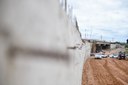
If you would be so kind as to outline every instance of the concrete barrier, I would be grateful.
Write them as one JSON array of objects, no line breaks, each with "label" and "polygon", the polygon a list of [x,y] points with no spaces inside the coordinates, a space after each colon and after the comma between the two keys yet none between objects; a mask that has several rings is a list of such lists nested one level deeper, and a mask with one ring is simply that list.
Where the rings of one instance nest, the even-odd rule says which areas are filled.
[{"label": "concrete barrier", "polygon": [[66,14],[62,9],[60,5],[58,0],[1,0],[0,3],[0,58],[0,85],[81,85],[82,77],[83,64],[89,53],[85,53],[88,51],[88,45],[84,44],[81,39],[80,35],[77,29],[76,28],[68,18]]}]

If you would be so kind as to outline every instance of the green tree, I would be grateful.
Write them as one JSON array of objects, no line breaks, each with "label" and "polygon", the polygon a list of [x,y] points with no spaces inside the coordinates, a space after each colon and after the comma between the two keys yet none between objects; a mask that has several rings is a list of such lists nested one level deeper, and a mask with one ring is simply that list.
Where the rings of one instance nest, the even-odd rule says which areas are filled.
[{"label": "green tree", "polygon": [[127,45],[126,43],[125,48],[128,48],[128,44]]}]

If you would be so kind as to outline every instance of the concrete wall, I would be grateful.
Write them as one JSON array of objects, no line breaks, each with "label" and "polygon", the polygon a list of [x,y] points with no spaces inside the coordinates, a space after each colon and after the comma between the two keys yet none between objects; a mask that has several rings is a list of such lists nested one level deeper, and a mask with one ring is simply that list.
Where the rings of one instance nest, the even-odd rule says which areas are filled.
[{"label": "concrete wall", "polygon": [[117,46],[117,44],[110,44],[110,49],[115,49]]},{"label": "concrete wall", "polygon": [[[90,56],[92,48],[92,43],[88,42],[87,41],[85,45],[86,49],[85,47],[86,51],[85,52],[87,57],[84,57],[86,58]],[[87,59],[85,59],[85,60],[86,60]]]},{"label": "concrete wall", "polygon": [[72,24],[68,18],[65,13],[61,8],[58,0],[1,0],[0,3],[0,58],[0,85],[81,85],[82,74],[83,64],[86,59],[90,53],[89,53],[89,49],[88,44],[84,44],[81,40],[80,35],[78,31]]},{"label": "concrete wall", "polygon": [[91,53],[95,53],[96,51],[96,43],[91,43]]}]

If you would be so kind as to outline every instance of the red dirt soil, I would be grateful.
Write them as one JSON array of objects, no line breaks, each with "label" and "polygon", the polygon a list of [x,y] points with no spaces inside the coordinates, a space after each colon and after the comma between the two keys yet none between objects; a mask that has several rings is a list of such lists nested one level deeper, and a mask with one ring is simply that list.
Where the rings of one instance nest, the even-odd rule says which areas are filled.
[{"label": "red dirt soil", "polygon": [[89,58],[91,59],[89,59],[85,62],[83,72],[82,85],[128,85],[128,61],[126,60],[121,60],[109,58],[99,59]]}]

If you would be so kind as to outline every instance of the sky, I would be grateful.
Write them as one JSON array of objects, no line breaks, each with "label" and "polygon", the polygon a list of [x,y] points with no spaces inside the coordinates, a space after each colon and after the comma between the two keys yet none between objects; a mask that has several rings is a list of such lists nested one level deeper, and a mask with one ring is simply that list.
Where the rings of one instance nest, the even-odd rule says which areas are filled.
[{"label": "sky", "polygon": [[115,41],[126,42],[126,40],[128,37],[128,0],[68,0],[68,3],[73,6],[73,15],[76,16],[78,22],[79,28],[83,38],[92,39],[96,39],[110,41]]}]

